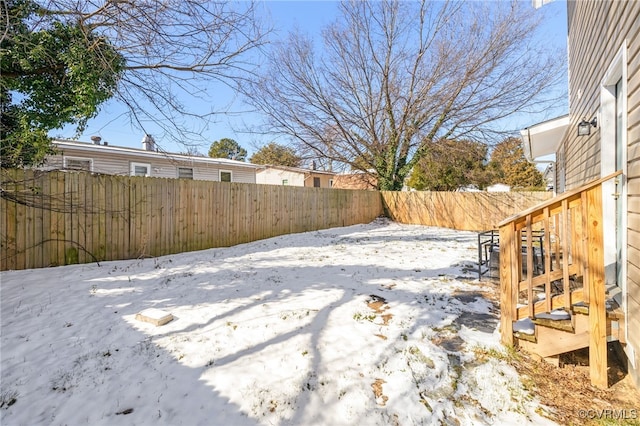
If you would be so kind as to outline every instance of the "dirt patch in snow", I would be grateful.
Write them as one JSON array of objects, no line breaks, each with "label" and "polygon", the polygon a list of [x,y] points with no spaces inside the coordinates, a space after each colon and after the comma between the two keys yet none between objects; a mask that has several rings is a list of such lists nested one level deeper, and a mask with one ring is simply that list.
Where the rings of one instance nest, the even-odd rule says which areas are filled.
[{"label": "dirt patch in snow", "polygon": [[377,314],[381,314],[381,318],[383,322],[383,325],[387,326],[393,317],[393,315],[389,313],[385,313],[389,308],[388,304],[386,303],[386,299],[380,296],[374,295],[370,295],[370,299],[366,302],[368,307],[373,310]]},{"label": "dirt patch in snow", "polygon": [[371,385],[377,404],[381,406],[385,406],[387,401],[388,401],[388,397],[387,396],[383,394],[383,384],[386,383],[384,379],[377,378]]}]

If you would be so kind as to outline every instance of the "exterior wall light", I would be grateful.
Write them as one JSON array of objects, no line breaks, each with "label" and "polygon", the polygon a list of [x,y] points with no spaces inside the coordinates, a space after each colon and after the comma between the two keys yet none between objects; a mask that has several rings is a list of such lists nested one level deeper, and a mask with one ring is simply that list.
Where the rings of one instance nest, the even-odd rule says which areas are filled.
[{"label": "exterior wall light", "polygon": [[586,136],[590,135],[591,129],[592,126],[597,128],[597,118],[594,117],[590,122],[585,119],[582,120],[578,125],[578,136]]}]

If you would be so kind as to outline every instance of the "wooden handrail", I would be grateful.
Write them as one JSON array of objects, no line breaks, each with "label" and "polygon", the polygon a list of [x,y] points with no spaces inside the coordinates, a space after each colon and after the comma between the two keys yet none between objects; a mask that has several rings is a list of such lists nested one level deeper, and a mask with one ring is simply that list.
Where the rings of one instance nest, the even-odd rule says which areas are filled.
[{"label": "wooden handrail", "polygon": [[595,180],[580,187],[563,193],[549,200],[534,206],[515,215],[508,217],[499,223],[497,227],[501,227],[511,222],[521,220],[538,211],[542,211],[546,207],[550,207],[561,202],[565,199],[572,198],[589,189],[599,185],[622,174],[621,170],[617,171],[599,179]]}]

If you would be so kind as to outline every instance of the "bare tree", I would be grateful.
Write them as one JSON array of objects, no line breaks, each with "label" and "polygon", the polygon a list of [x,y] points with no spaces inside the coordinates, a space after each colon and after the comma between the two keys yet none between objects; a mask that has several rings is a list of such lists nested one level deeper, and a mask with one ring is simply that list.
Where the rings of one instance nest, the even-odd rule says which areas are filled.
[{"label": "bare tree", "polygon": [[491,2],[437,1],[407,2],[388,0],[372,2],[353,0],[341,4],[342,18],[322,32],[322,50],[318,53],[313,39],[296,32],[274,50],[265,72],[243,88],[250,102],[268,117],[266,131],[289,136],[309,151],[343,166],[377,174],[380,189],[396,190],[401,188],[405,178],[417,161],[424,156],[433,142],[439,140],[473,138],[486,141],[497,132],[494,123],[520,112],[539,111],[550,104],[545,92],[560,79],[564,56],[553,54],[532,41],[540,19],[525,1]]},{"label": "bare tree", "polygon": [[[147,134],[146,126],[151,122],[161,127],[167,137],[172,137],[179,142],[200,137],[198,130],[187,126],[187,117],[207,119],[230,103],[231,99],[223,99],[212,91],[212,82],[220,82],[230,87],[254,68],[256,61],[251,53],[266,43],[266,31],[258,20],[255,3],[199,0],[36,0],[40,8],[41,19],[32,21],[33,31],[57,21],[77,24],[86,29],[87,34],[105,37],[126,60],[115,97],[128,106],[130,119]],[[206,110],[194,110],[193,105],[197,98],[212,106]],[[104,66],[110,66],[105,60]]]}]

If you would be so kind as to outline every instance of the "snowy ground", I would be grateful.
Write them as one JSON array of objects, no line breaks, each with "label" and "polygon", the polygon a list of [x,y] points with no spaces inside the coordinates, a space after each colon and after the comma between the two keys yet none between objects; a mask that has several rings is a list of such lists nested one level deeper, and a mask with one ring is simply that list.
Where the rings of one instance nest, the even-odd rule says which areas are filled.
[{"label": "snowy ground", "polygon": [[[515,371],[501,359],[495,307],[480,296],[481,283],[475,282],[476,234],[378,221],[368,224],[279,237],[242,245],[150,259],[1,273],[1,372],[0,421],[1,425],[154,425],[283,425],[544,424],[551,423],[537,415],[538,404],[524,389]],[[136,313],[151,307],[173,313],[174,321],[160,327],[136,320]]]}]

